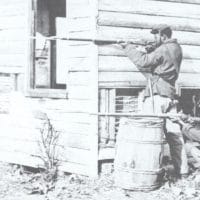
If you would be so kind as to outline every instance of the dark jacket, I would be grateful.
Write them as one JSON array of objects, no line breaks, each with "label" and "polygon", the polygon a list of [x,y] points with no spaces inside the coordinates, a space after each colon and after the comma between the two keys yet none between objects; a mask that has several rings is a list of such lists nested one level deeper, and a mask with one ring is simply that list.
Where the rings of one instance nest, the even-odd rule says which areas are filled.
[{"label": "dark jacket", "polygon": [[185,137],[189,140],[195,142],[200,142],[200,125],[196,125],[186,124],[182,127],[182,132]]},{"label": "dark jacket", "polygon": [[[165,96],[170,98],[173,99],[175,95],[175,83],[178,78],[181,63],[182,59],[182,50],[180,46],[177,42],[176,39],[170,39],[164,43],[154,51],[151,53],[146,53],[138,51],[134,46],[130,44],[125,47],[125,52],[126,54],[130,59],[137,67],[140,71],[144,72],[145,71],[150,71],[152,75],[151,77],[153,94],[157,94],[161,96]],[[145,97],[151,96],[150,95],[150,94],[148,86],[147,85],[145,93]]]}]

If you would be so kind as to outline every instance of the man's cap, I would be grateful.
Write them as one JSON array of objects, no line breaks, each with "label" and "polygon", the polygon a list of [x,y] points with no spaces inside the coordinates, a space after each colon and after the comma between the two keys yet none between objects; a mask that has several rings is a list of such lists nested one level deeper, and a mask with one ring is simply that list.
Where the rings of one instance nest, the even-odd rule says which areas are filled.
[{"label": "man's cap", "polygon": [[150,33],[155,34],[161,33],[172,32],[172,30],[170,26],[164,24],[163,26],[163,24],[152,28],[152,31],[151,29]]}]

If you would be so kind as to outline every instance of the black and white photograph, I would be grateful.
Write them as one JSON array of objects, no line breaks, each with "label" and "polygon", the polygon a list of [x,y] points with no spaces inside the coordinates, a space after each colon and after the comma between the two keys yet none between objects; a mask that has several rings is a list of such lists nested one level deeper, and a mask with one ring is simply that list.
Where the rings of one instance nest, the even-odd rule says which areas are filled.
[{"label": "black and white photograph", "polygon": [[200,0],[0,0],[0,200],[162,200],[200,200]]}]

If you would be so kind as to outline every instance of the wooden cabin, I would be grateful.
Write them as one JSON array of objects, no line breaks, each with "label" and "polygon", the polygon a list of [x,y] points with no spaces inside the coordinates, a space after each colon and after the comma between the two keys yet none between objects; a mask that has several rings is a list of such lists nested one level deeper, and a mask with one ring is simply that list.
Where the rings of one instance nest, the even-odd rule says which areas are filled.
[{"label": "wooden cabin", "polygon": [[60,132],[60,138],[59,142],[61,163],[60,169],[66,172],[82,174],[94,177],[98,175],[99,164],[101,160],[114,159],[116,134],[119,126],[119,118],[97,116],[97,112],[137,112],[138,93],[144,88],[146,81],[136,68],[122,52],[113,45],[97,45],[92,42],[71,41],[61,40],[49,40],[45,37],[55,36],[60,37],[92,38],[117,39],[151,39],[150,28],[161,23],[170,25],[173,30],[173,37],[177,38],[183,49],[183,59],[180,76],[177,85],[177,90],[185,99],[186,105],[191,106],[192,96],[199,94],[200,82],[200,0],[71,0],[0,0],[0,7],[0,113],[1,122],[0,127],[0,161],[15,163],[27,166],[37,167],[41,165],[41,161],[38,157],[38,143],[42,121],[41,113],[47,114],[56,130]]}]

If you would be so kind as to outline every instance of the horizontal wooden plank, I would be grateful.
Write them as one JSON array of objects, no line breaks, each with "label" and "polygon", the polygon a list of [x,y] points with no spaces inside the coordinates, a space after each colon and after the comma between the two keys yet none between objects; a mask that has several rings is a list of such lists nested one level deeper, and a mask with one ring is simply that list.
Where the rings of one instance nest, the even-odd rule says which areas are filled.
[{"label": "horizontal wooden plank", "polygon": [[[39,142],[41,142],[41,135],[40,130],[38,130],[32,131],[28,126],[27,128],[15,127],[4,126],[0,125],[1,129],[2,130],[0,134],[1,141],[0,142],[0,149],[8,150],[19,151],[31,154],[36,154],[40,153],[38,149],[39,149]],[[57,144],[63,146],[74,148],[89,150],[90,148],[90,135],[88,134],[90,129],[90,125],[78,123],[65,123],[67,122],[63,120],[62,124],[59,120],[59,123],[52,121],[53,126],[56,131],[60,131],[58,127],[60,126],[63,132],[59,132],[59,139]],[[40,129],[44,128],[41,124]]]},{"label": "horizontal wooden plank", "polygon": [[[71,30],[72,31],[68,31],[67,34],[68,35],[71,37],[78,38],[85,38],[92,37],[91,32],[91,30],[79,30],[75,31]],[[65,33],[61,35],[61,34],[58,35],[61,37],[66,37],[66,31]]]},{"label": "horizontal wooden plank", "polygon": [[64,135],[62,144],[65,146],[73,148],[81,149],[86,150],[90,150],[90,137],[88,135],[68,133],[69,134],[62,134]]},{"label": "horizontal wooden plank", "polygon": [[22,66],[18,66],[6,65],[6,64],[2,66],[0,63],[0,73],[13,74],[17,74],[24,73],[24,68]]},{"label": "horizontal wooden plank", "polygon": [[27,42],[23,41],[13,41],[9,40],[11,41],[6,40],[8,41],[4,40],[6,41],[1,41],[0,50],[0,54],[23,54],[25,55],[27,48]]},{"label": "horizontal wooden plank", "polygon": [[[77,27],[75,29],[71,27],[69,27],[70,25],[70,23],[75,23],[75,20],[77,19],[70,19],[68,22],[68,18],[58,17],[56,19],[56,31],[57,29],[56,35],[59,37],[66,37],[66,35],[72,37],[89,37],[87,36],[91,35],[91,30],[87,28],[86,30],[82,30]],[[68,41],[63,41],[62,40],[63,44],[70,45],[70,42]],[[79,43],[83,44],[86,42],[80,42]],[[74,42],[75,44],[77,43],[75,42]],[[65,27],[67,28],[62,28]],[[87,20],[87,17],[86,18]]]},{"label": "horizontal wooden plank", "polygon": [[99,10],[104,11],[110,11],[121,12],[138,14],[142,14],[158,16],[182,17],[189,18],[200,18],[200,12],[199,14],[200,6],[198,5],[187,4],[181,3],[183,4],[177,3],[163,2],[157,1],[135,0],[134,2],[131,0],[127,0],[125,5],[123,0],[117,0],[119,1],[111,0],[100,0],[99,3]]},{"label": "horizontal wooden plank", "polygon": [[[66,120],[66,124],[69,123],[73,123],[71,122],[78,123],[82,123],[86,124],[90,123],[91,119],[91,117],[89,113],[79,112],[75,111],[73,112],[67,113],[64,115],[61,116]],[[60,113],[51,112],[47,112],[49,118],[53,120],[59,120],[60,118]]]},{"label": "horizontal wooden plank", "polygon": [[[11,163],[23,165],[37,168],[43,166],[43,162],[37,157],[32,156],[17,152],[12,152],[0,151],[0,159],[1,161]],[[75,163],[69,162],[61,162],[60,167],[59,165],[59,170],[66,172],[74,173],[84,175],[90,175],[90,171],[88,169],[88,165],[83,165]]]},{"label": "horizontal wooden plank", "polygon": [[79,4],[67,4],[70,6],[66,6],[69,8],[66,8],[70,11],[67,13],[67,17],[70,18],[85,17],[91,16],[91,12],[89,10],[89,4],[87,3],[81,4],[81,3]]},{"label": "horizontal wooden plank", "polygon": [[[63,118],[63,122],[57,121],[57,122],[53,121],[52,124],[55,125],[55,129],[57,125],[57,123],[58,123],[62,124],[63,134],[66,135],[70,134],[87,137],[90,132],[89,131],[91,127],[91,125],[89,121],[87,122],[89,123],[84,123],[78,122],[78,120],[75,122],[71,120],[72,121],[68,121],[64,119]],[[62,127],[60,125],[58,126]]]},{"label": "horizontal wooden plank", "polygon": [[8,16],[6,17],[0,17],[1,30],[4,29],[11,29],[22,28],[22,29],[26,27],[27,22],[27,18],[24,16]]},{"label": "horizontal wooden plank", "polygon": [[[44,97],[41,101],[41,99],[36,99],[36,102],[34,98],[29,98],[28,101],[28,105],[30,105],[30,107],[37,108],[39,109],[33,112],[35,117],[40,119],[42,117],[42,113],[46,111],[48,111],[48,113],[56,113],[62,116],[63,113],[63,117],[64,119],[65,115],[71,115],[67,113],[76,112],[77,112],[81,106],[88,108],[88,105],[86,105],[92,103],[80,98],[78,99],[50,99],[46,98],[45,100]],[[40,108],[42,108],[43,112],[41,112]],[[74,108],[78,107],[77,108],[77,109]],[[79,85],[78,87],[80,87]],[[79,105],[80,103],[80,107]]]},{"label": "horizontal wooden plank", "polygon": [[[35,140],[27,138],[26,139],[18,137],[12,137],[12,135],[8,136],[0,136],[1,141],[0,142],[0,150],[3,151],[13,151],[25,153],[31,155],[40,155],[41,153],[41,149],[39,149],[43,146],[41,141],[40,134],[37,140]],[[66,134],[63,134],[65,133],[59,135],[59,139],[56,145],[59,145],[56,147],[58,151],[65,147],[67,148],[67,147],[75,149],[90,150],[90,139],[89,135],[77,134],[70,133]]]},{"label": "horizontal wooden plank", "polygon": [[200,81],[198,77],[199,77],[199,74],[198,73],[194,74],[181,73],[178,80],[178,85],[185,87],[187,86],[188,87],[196,87],[200,88]]},{"label": "horizontal wooden plank", "polygon": [[25,27],[23,28],[19,28],[21,27],[17,28],[9,29],[4,29],[0,31],[0,41],[3,42],[9,42],[11,41],[16,42],[14,41],[19,42],[26,41],[27,33]]},{"label": "horizontal wooden plank", "polygon": [[[65,103],[61,104],[63,106],[57,106],[57,103],[53,103],[53,101],[51,106],[48,104],[51,104],[50,101],[46,106],[44,102],[39,106],[39,104],[34,106],[37,106],[33,108],[34,104],[30,103],[27,102],[27,106],[28,105],[35,110],[32,111],[32,115],[28,114],[31,116],[37,118],[35,119],[39,119],[43,118],[44,114],[42,113],[45,113],[50,116],[51,119],[55,120],[60,118],[59,116],[63,117],[64,118],[69,116],[73,113],[75,114],[84,113],[88,113],[88,111],[90,108],[90,106],[93,101],[94,100],[90,99],[89,100],[90,96],[86,97],[79,96],[78,94],[76,95],[78,96],[70,97],[70,99],[65,100]],[[40,109],[42,109],[42,112],[40,112]],[[24,117],[26,116],[24,112]]]},{"label": "horizontal wooden plank", "polygon": [[[113,37],[117,39],[137,39],[135,40],[141,39],[149,41],[153,39],[153,35],[151,34],[150,33],[150,29],[129,28],[125,27],[119,27],[103,26],[99,26],[98,29],[98,34],[100,38],[108,38],[113,39]],[[192,45],[197,46],[195,45],[200,45],[200,33],[191,32],[179,31],[174,31],[173,29],[173,34],[172,36],[173,38],[177,38],[179,43],[183,45],[183,44],[188,45]]]},{"label": "horizontal wooden plank", "polygon": [[16,16],[25,15],[26,13],[26,3],[22,1],[18,1],[20,2],[17,2],[13,4],[14,3],[10,4],[0,4],[0,17],[2,16],[6,17],[4,16],[14,16],[12,15]]},{"label": "horizontal wooden plank", "polygon": [[39,147],[37,142],[28,141],[18,140],[14,140],[9,138],[1,137],[0,144],[0,151],[7,151],[20,152],[29,155],[39,155],[40,152]]},{"label": "horizontal wooden plank", "polygon": [[75,163],[79,164],[83,164],[87,165],[90,159],[90,154],[92,153],[88,150],[81,149],[68,147],[64,147],[64,149],[61,156],[63,161],[66,161]]},{"label": "horizontal wooden plank", "polygon": [[[13,1],[14,0],[1,0],[1,1],[0,5],[3,6],[9,5],[13,5]],[[14,5],[15,4],[25,3],[27,1],[23,0],[15,0],[15,1]]]},{"label": "horizontal wooden plank", "polygon": [[99,151],[99,158],[97,159],[102,160],[114,159],[115,157],[115,150],[116,152],[115,148],[101,148]]},{"label": "horizontal wooden plank", "polygon": [[15,87],[14,81],[13,77],[9,76],[0,76],[0,90],[1,94],[5,96],[6,98],[6,95],[9,101],[10,101],[10,97],[8,93],[13,91]]},{"label": "horizontal wooden plank", "polygon": [[113,89],[117,89],[121,88],[119,89],[126,88],[145,88],[145,86],[146,82],[142,81],[134,81],[134,83],[132,82],[122,82],[124,81],[118,82],[111,82],[108,81],[104,82],[99,82],[99,88],[104,89],[108,89],[106,88]]},{"label": "horizontal wooden plank", "polygon": [[171,26],[173,30],[184,31],[200,32],[200,20],[196,19],[183,18],[159,16],[160,17],[149,15],[144,15],[125,13],[121,13],[104,11],[100,11],[99,13],[98,22],[99,25],[114,26],[120,27],[141,28],[151,28],[154,26],[162,24],[167,24]]},{"label": "horizontal wooden plank", "polygon": [[80,5],[83,5],[88,4],[89,6],[90,0],[68,0],[69,5],[75,5],[73,6],[78,5],[76,6]]},{"label": "horizontal wooden plank", "polygon": [[67,27],[69,28],[65,29],[69,32],[74,31],[82,31],[91,30],[91,28],[90,23],[91,21],[90,17],[85,17],[83,18],[79,17],[81,18],[68,19],[67,22]]},{"label": "horizontal wooden plank", "polygon": [[[105,87],[106,85],[112,87],[118,86],[121,87],[141,86],[146,84],[146,81],[143,75],[139,72],[100,72],[99,75],[100,87]],[[179,76],[178,80],[178,84],[182,86],[200,87],[200,83],[199,74],[197,73],[181,73]]]},{"label": "horizontal wooden plank", "polygon": [[39,158],[25,154],[18,152],[1,151],[0,152],[0,160],[4,162],[12,163],[17,164],[28,166],[34,167],[38,168],[36,167],[41,166],[43,165],[43,162]]},{"label": "horizontal wooden plank", "polygon": [[[0,151],[0,159],[1,161],[11,163],[23,165],[37,168],[43,166],[43,162],[37,157],[32,156],[25,154],[17,152],[12,152]],[[74,173],[84,175],[90,175],[90,173],[88,169],[88,165],[83,165],[75,163],[67,162],[61,162],[60,167],[59,165],[59,170],[66,172]]]},{"label": "horizontal wooden plank", "polygon": [[[27,108],[21,108],[21,101],[20,103],[17,99],[15,104],[13,101],[14,101],[12,97],[13,96],[9,96],[10,109],[10,113],[8,114],[0,114],[0,119],[2,123],[0,126],[5,129],[4,131],[6,131],[6,128],[7,128],[11,129],[10,133],[12,131],[14,132],[14,129],[22,127],[22,128],[26,128],[30,129],[30,134],[35,133],[31,132],[31,131],[39,127],[42,121],[33,117],[26,109]],[[21,132],[16,130],[17,131],[11,135],[15,136],[15,134],[18,135],[19,133],[23,136],[21,137],[24,137],[22,133],[23,133],[22,129]],[[18,108],[14,107],[18,104],[20,108]],[[2,134],[1,132],[0,136]]]},{"label": "horizontal wooden plank", "polygon": [[[80,99],[86,100],[91,99],[91,88],[87,86],[70,86],[68,89],[69,95],[68,93],[68,98],[71,99],[78,99],[82,100]],[[80,102],[81,104],[81,101]]]},{"label": "horizontal wooden plank", "polygon": [[185,3],[192,4],[200,4],[199,0],[155,0],[153,1],[158,1],[171,2]]},{"label": "horizontal wooden plank", "polygon": [[[100,56],[99,59],[99,71],[117,71],[121,72],[125,71],[136,72],[138,71],[137,67],[132,63],[130,59],[126,57],[110,56]],[[200,73],[200,60],[183,59],[181,66],[181,72],[184,73]]]},{"label": "horizontal wooden plank", "polygon": [[25,119],[24,116],[21,116],[20,118],[20,114],[15,114],[11,107],[9,114],[0,114],[1,126],[0,124],[1,130],[0,137],[9,137],[16,138],[24,140],[36,141],[37,140],[40,133],[39,129],[43,127],[44,122],[42,120],[34,119],[36,118],[31,118],[27,119],[28,117],[27,115]]},{"label": "horizontal wooden plank", "polygon": [[199,53],[200,49],[199,46],[185,45],[180,46],[182,47],[183,53],[183,57],[187,59],[200,59],[200,55]]},{"label": "horizontal wooden plank", "polygon": [[67,45],[69,45],[67,49],[68,51],[67,50],[66,60],[67,58],[71,58],[76,57],[74,58],[81,57],[90,57],[91,55],[90,56],[91,51],[91,47],[90,43],[73,42],[72,42]]},{"label": "horizontal wooden plank", "polygon": [[67,99],[67,91],[63,89],[45,89],[42,88],[38,89],[30,89],[26,91],[25,96],[28,97],[38,97],[38,98],[40,97],[45,98],[60,99]]},{"label": "horizontal wooden plank", "polygon": [[[2,133],[1,132],[0,137],[5,138],[3,137],[13,140],[20,140],[22,142],[26,143],[39,141],[40,139],[40,128],[42,129],[43,127],[43,125],[42,125],[39,127],[34,127],[30,125],[22,125],[18,123],[13,123],[9,126],[1,125]],[[20,120],[26,121],[23,118]]]},{"label": "horizontal wooden plank", "polygon": [[[63,133],[63,137],[59,138],[63,140],[59,140],[57,144],[56,149],[59,153],[61,155],[60,159],[62,160],[66,160],[77,163],[81,163],[86,164],[88,160],[88,156],[90,148],[90,137],[85,135],[72,134],[64,135]],[[0,137],[1,138],[0,143],[0,151],[7,151],[23,153],[29,155],[33,155],[38,156],[42,155],[42,151],[41,149],[43,146],[41,142],[41,138],[35,141],[21,139],[17,138],[5,137]]]},{"label": "horizontal wooden plank", "polygon": [[[26,100],[30,106],[37,107],[41,108],[40,107],[44,108],[44,110],[55,110],[56,113],[56,110],[61,111],[61,112],[64,111],[67,103],[67,100],[65,99],[53,99],[45,98],[41,99],[31,98],[26,98]],[[56,89],[58,93],[66,92],[65,91],[64,89],[58,90],[60,89]],[[46,90],[50,93],[55,91],[52,91],[52,89]],[[38,111],[38,117],[40,117],[40,115],[39,114],[42,113],[40,110]],[[35,114],[37,114],[36,112]]]},{"label": "horizontal wooden plank", "polygon": [[24,54],[3,54],[5,55],[0,54],[0,62],[1,66],[5,65],[6,66],[17,66],[24,67],[26,63],[26,59],[27,60]]},{"label": "horizontal wooden plank", "polygon": [[47,112],[52,112],[60,114],[61,117],[67,115],[68,112],[70,116],[71,111],[72,112],[88,112],[89,108],[90,110],[90,105],[92,101],[88,99],[80,99],[82,98],[80,95],[79,97],[75,97],[77,98],[67,100],[67,107],[66,105],[63,109],[63,111],[59,111],[61,110],[54,108],[56,109],[52,109]]},{"label": "horizontal wooden plank", "polygon": [[70,98],[69,96],[68,104],[68,108],[64,111],[65,113],[70,112],[68,113],[73,112],[88,112],[88,111],[90,108],[91,102],[92,104],[91,95],[87,94],[89,95],[84,97],[80,94],[81,95],[77,94],[76,96],[75,91]]},{"label": "horizontal wooden plank", "polygon": [[74,57],[68,58],[66,56],[66,61],[64,58],[63,62],[66,62],[66,68],[68,68],[68,72],[69,72],[68,76],[72,76],[70,75],[74,72],[82,72],[80,71],[84,72],[84,71],[89,73],[90,68],[92,61],[91,57],[80,57],[76,56],[78,57]]},{"label": "horizontal wooden plank", "polygon": [[[1,139],[2,138],[5,138],[9,140],[14,140],[18,141],[19,140],[25,144],[29,142],[34,142],[39,141],[40,137],[40,130],[35,128],[34,130],[31,126],[29,127],[23,127],[11,124],[9,125],[11,126],[6,125],[2,125],[0,126],[2,131],[0,134]],[[44,126],[42,125],[39,127],[41,128]]]},{"label": "horizontal wooden plank", "polygon": [[71,85],[83,85],[87,86],[90,85],[91,81],[90,78],[91,80],[91,72],[69,72],[68,75],[68,79],[67,84],[69,83]]},{"label": "horizontal wooden plank", "polygon": [[84,165],[70,162],[62,162],[61,166],[59,166],[59,170],[66,172],[68,172],[82,175],[89,176],[90,174],[90,170],[88,170],[88,165]]},{"label": "horizontal wooden plank", "polygon": [[[121,46],[113,45],[101,45],[103,46],[99,46],[99,55],[112,56],[125,56],[124,51],[119,47]],[[188,59],[200,59],[200,48],[199,46],[185,45],[180,46],[182,47],[183,53],[183,58]]]},{"label": "horizontal wooden plank", "polygon": [[145,77],[139,72],[122,72],[124,73],[120,72],[99,72],[99,81],[102,82],[129,82],[131,85],[131,82],[134,86],[134,83],[138,82],[142,82],[145,83],[146,81]]}]

